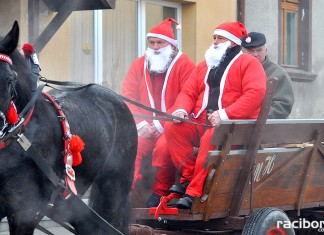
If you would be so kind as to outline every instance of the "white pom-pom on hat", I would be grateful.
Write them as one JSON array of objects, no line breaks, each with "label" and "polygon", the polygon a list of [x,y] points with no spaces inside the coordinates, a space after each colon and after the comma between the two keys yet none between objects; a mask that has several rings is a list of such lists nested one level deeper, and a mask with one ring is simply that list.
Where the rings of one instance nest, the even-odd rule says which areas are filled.
[{"label": "white pom-pom on hat", "polygon": [[247,37],[245,40],[245,42],[250,43],[251,41],[251,37]]},{"label": "white pom-pom on hat", "polygon": [[182,28],[182,27],[179,23],[176,27],[177,30],[181,30]]}]

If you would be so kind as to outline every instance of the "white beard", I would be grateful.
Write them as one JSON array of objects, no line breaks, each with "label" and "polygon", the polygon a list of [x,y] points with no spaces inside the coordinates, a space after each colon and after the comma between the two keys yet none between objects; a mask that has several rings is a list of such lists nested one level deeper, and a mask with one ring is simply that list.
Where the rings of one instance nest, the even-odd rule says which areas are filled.
[{"label": "white beard", "polygon": [[173,59],[174,50],[172,49],[171,45],[168,45],[168,46],[161,48],[158,50],[154,50],[148,47],[145,53],[148,63],[150,72],[163,73],[167,70],[170,64]]},{"label": "white beard", "polygon": [[213,68],[218,66],[224,57],[226,53],[226,50],[230,47],[231,43],[230,41],[226,41],[226,42],[216,45],[212,44],[207,50],[205,54],[205,59],[208,67],[209,67]]}]

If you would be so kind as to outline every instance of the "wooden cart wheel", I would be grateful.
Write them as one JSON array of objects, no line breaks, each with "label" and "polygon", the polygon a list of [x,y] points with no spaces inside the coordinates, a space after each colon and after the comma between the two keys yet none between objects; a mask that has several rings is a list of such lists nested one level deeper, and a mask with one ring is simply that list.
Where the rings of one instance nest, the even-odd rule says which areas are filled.
[{"label": "wooden cart wheel", "polygon": [[242,235],[295,235],[294,228],[282,228],[282,222],[280,227],[277,227],[277,221],[282,221],[285,223],[290,220],[286,214],[281,210],[277,208],[268,207],[262,208],[256,210],[251,214],[246,223],[242,231]]}]

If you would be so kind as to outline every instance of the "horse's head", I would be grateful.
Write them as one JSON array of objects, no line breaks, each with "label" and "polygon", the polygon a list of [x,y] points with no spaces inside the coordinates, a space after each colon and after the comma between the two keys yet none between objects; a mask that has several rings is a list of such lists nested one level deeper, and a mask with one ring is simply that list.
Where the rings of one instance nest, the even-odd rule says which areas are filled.
[{"label": "horse's head", "polygon": [[11,55],[15,50],[18,44],[19,34],[19,27],[17,21],[15,21],[12,28],[8,34],[4,38],[0,39],[0,130],[5,123],[6,125],[8,112],[11,102],[15,99],[16,93],[16,88],[15,88],[17,80],[17,74],[13,66]]}]

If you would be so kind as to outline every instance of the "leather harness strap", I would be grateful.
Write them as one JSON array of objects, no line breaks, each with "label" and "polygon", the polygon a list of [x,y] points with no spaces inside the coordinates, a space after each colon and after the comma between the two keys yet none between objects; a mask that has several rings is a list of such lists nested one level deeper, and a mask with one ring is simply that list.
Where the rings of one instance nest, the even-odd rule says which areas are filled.
[{"label": "leather harness strap", "polygon": [[[74,86],[72,87],[65,87],[64,90],[79,90],[91,85],[93,84],[83,85],[85,84],[78,84],[74,82],[65,82],[53,81],[40,78],[39,80],[45,82],[45,84],[40,85],[30,100],[19,115],[19,122],[6,132],[7,133],[0,138],[0,150],[4,148],[9,144],[11,140],[17,140],[21,147],[27,152],[34,162],[43,173],[56,188],[60,188],[64,189],[68,191],[70,189],[65,186],[63,181],[58,177],[54,171],[36,149],[32,145],[29,141],[24,135],[23,132],[26,126],[30,120],[32,116],[34,110],[34,106],[45,85],[49,87],[48,83],[56,84],[63,86]],[[94,211],[83,202],[79,197],[75,195],[70,193],[71,195],[70,201],[74,206],[76,210],[80,213],[80,215],[89,213],[91,215],[90,220],[95,223],[109,233],[115,235],[115,234],[122,235],[122,233],[115,228]],[[7,55],[0,53],[0,60],[8,63],[12,65],[12,59]],[[62,124],[63,128],[67,124]]]},{"label": "leather harness strap", "polygon": [[[56,188],[60,187],[66,191],[70,191],[70,189],[65,186],[64,181],[60,179],[54,171],[48,164],[48,163],[33,146],[26,137],[21,133],[17,141],[21,146],[28,154],[37,166],[50,181]],[[71,191],[69,199],[70,203],[75,205],[75,209],[79,212],[84,214],[91,213],[91,220],[111,234],[115,235],[119,235],[123,234],[105,220],[87,205],[76,195],[75,196]],[[83,210],[88,212],[82,212]]]},{"label": "leather harness strap", "polygon": [[34,106],[45,85],[40,85],[29,102],[18,116],[19,118],[19,122],[10,129],[7,132],[4,136],[0,138],[0,150],[4,148],[9,145],[9,143],[13,140],[17,140],[20,134],[22,133],[29,122],[32,116],[34,110]]},{"label": "leather harness strap", "polygon": [[13,140],[17,140],[19,135],[20,134],[22,133],[29,122],[32,116],[34,109],[34,107],[32,107],[28,113],[27,117],[19,124],[13,127],[9,133],[10,134],[3,136],[5,137],[0,140],[0,150],[8,146],[11,141]]},{"label": "leather harness strap", "polygon": [[181,118],[167,113],[153,108],[140,103],[130,99],[124,96],[120,95],[119,95],[123,100],[127,102],[137,106],[141,108],[152,112],[159,115],[167,117],[168,118],[162,118],[154,116],[148,116],[136,114],[132,115],[135,117],[144,118],[149,118],[159,120],[169,121],[176,120],[183,122],[189,123],[190,124],[208,127],[212,127],[212,125],[208,125],[200,123],[194,122],[187,118]]},{"label": "leather harness strap", "polygon": [[[166,117],[148,116],[137,114],[133,114],[134,118],[135,117],[146,119],[152,119],[166,121],[170,121],[177,120],[195,125],[203,126],[208,127],[212,127],[212,125],[203,124],[195,122],[192,121],[187,118],[181,118],[167,113],[153,108],[140,103],[126,97],[119,94],[118,94],[123,100],[127,102],[137,106],[143,109],[150,111],[154,113]],[[61,81],[49,80],[44,77],[39,78],[39,80],[43,82],[46,82],[46,86],[50,87],[57,90],[72,91],[80,90],[84,88],[95,84],[93,83],[86,84],[82,83],[65,81]],[[62,89],[48,85],[50,84],[56,85],[64,87]]]}]

